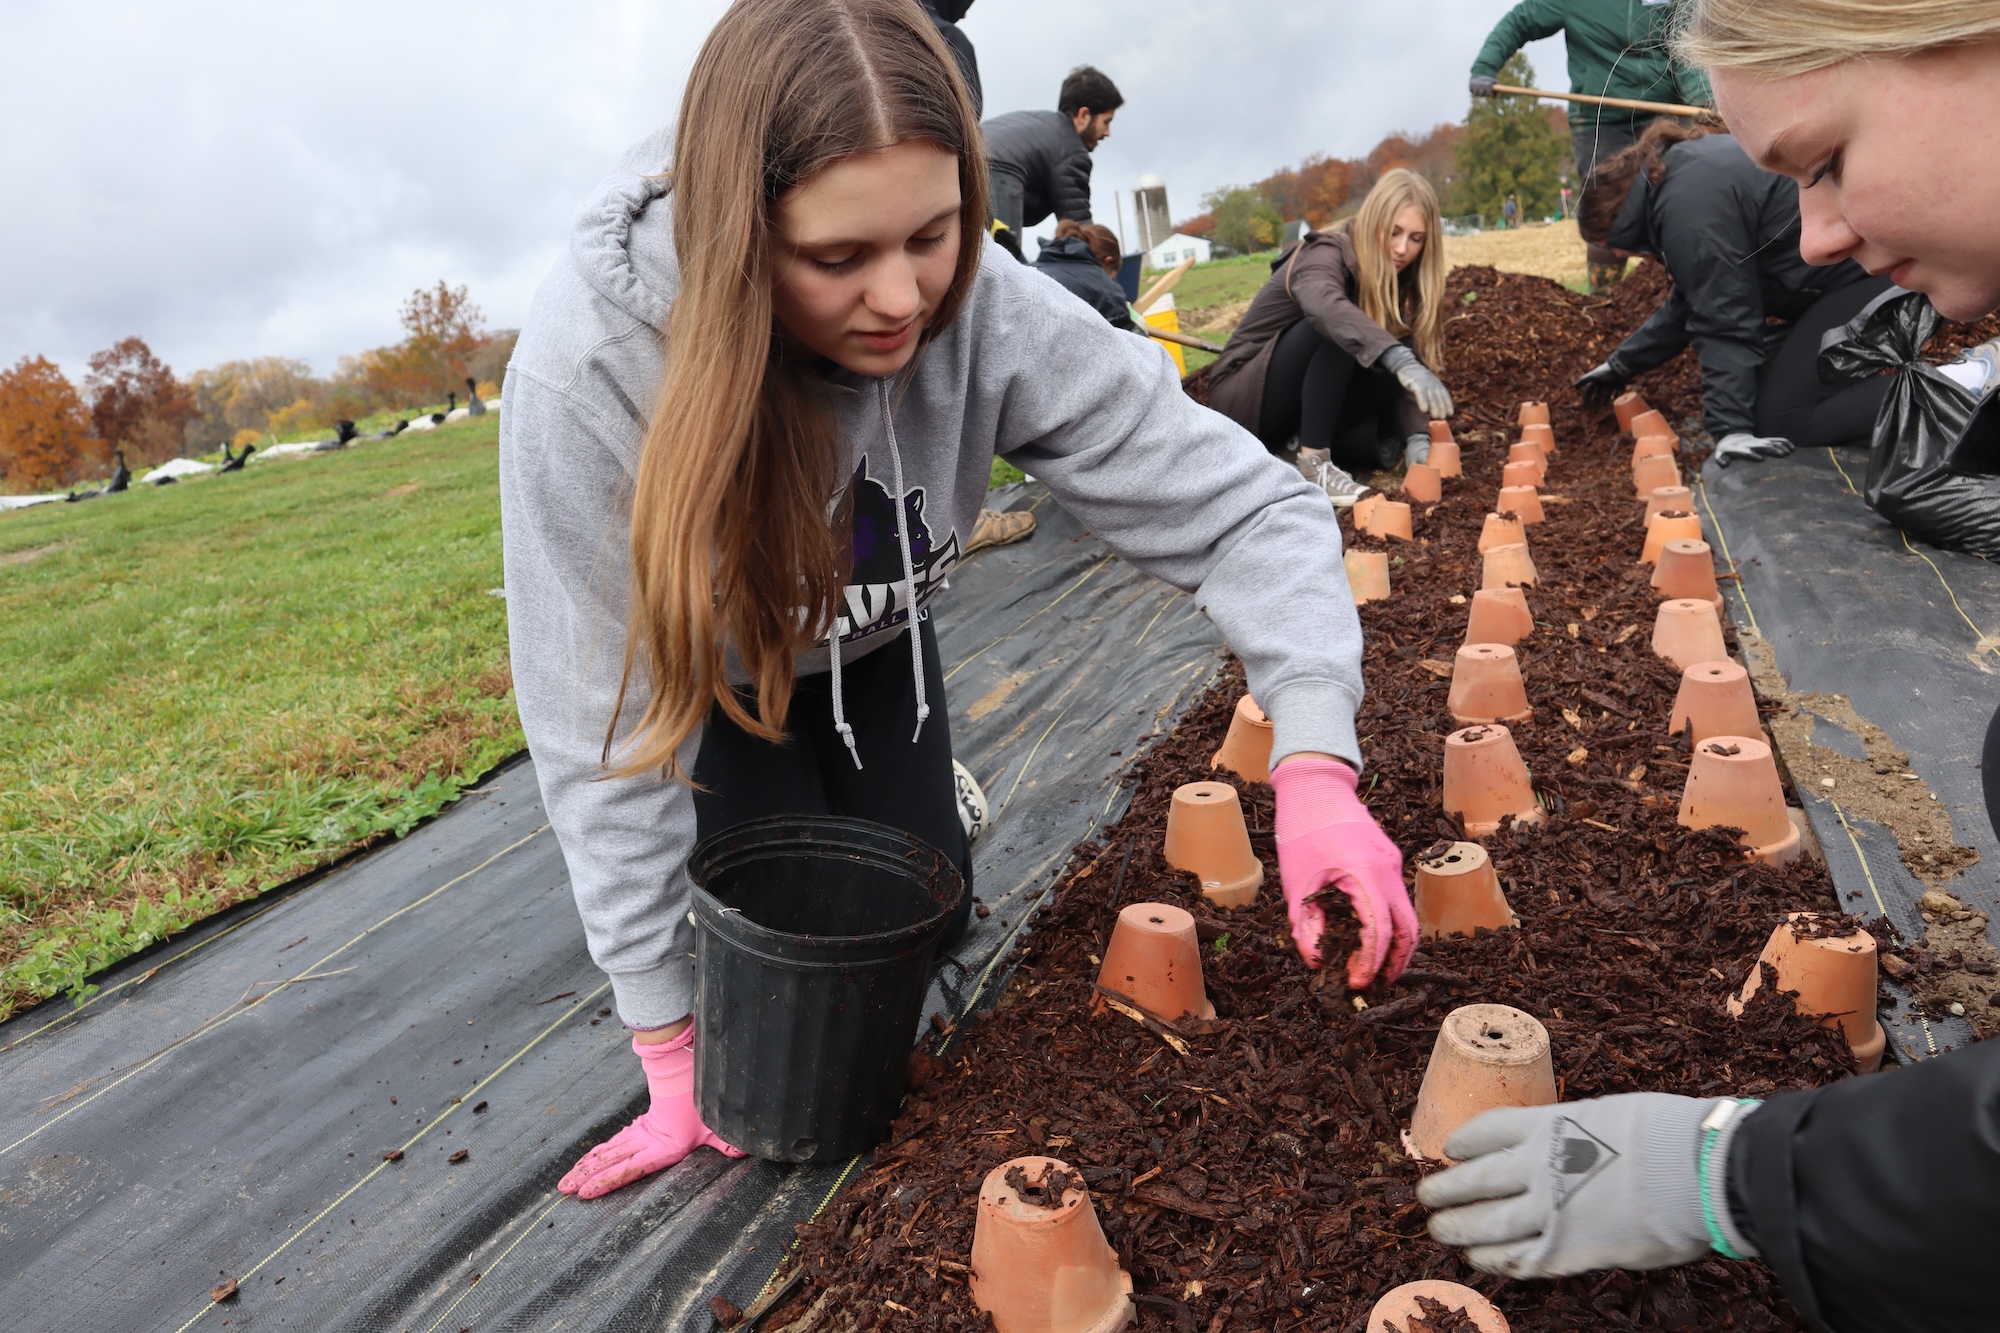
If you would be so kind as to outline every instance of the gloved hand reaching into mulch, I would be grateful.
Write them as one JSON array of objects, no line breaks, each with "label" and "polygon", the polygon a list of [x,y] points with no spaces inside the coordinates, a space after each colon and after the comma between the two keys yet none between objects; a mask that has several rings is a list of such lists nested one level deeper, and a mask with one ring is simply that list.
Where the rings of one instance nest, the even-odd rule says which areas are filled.
[{"label": "gloved hand reaching into mulch", "polygon": [[1380,355],[1379,364],[1397,379],[1404,388],[1410,392],[1423,412],[1434,420],[1451,417],[1454,407],[1449,391],[1440,379],[1408,348],[1398,344]]},{"label": "gloved hand reaching into mulch", "polygon": [[693,1097],[693,1054],[694,1026],[692,1022],[682,1033],[664,1042],[643,1043],[634,1038],[633,1047],[644,1068],[651,1097],[650,1109],[604,1143],[590,1150],[558,1183],[559,1191],[586,1199],[596,1198],[681,1161],[698,1147],[710,1146],[728,1157],[739,1158],[746,1154],[721,1140],[702,1121]]},{"label": "gloved hand reaching into mulch", "polygon": [[1585,408],[1598,410],[1609,407],[1633,376],[1615,354],[1574,381],[1574,385],[1580,392]]},{"label": "gloved hand reaching into mulch", "polygon": [[1725,1186],[1729,1141],[1755,1103],[1639,1092],[1538,1107],[1512,1107],[1486,1112],[1449,1135],[1443,1151],[1462,1164],[1424,1180],[1417,1188],[1419,1200],[1436,1211],[1428,1224],[1433,1239],[1465,1248],[1473,1267],[1514,1278],[1548,1278],[1608,1268],[1642,1270],[1686,1263],[1715,1250],[1731,1258],[1757,1257],[1730,1215]]},{"label": "gloved hand reaching into mulch", "polygon": [[1791,440],[1781,437],[1759,437],[1746,432],[1736,432],[1724,436],[1718,443],[1713,456],[1719,466],[1726,467],[1733,462],[1745,460],[1759,460],[1786,456],[1794,452],[1796,446]]},{"label": "gloved hand reaching into mulch", "polygon": [[1361,926],[1361,941],[1347,965],[1348,986],[1359,991],[1378,978],[1393,981],[1407,966],[1418,940],[1418,923],[1402,878],[1402,856],[1357,797],[1358,774],[1346,764],[1333,759],[1288,757],[1271,773],[1276,796],[1275,832],[1281,879],[1294,941],[1309,967],[1318,968],[1325,914],[1313,899],[1324,889],[1336,888],[1351,899]]}]

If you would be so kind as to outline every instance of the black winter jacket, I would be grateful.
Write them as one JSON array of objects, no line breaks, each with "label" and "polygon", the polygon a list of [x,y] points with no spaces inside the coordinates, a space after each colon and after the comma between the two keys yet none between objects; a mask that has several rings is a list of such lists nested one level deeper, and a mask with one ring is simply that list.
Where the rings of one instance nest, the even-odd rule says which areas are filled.
[{"label": "black winter jacket", "polygon": [[983,116],[983,93],[975,50],[969,38],[957,25],[969,8],[973,0],[919,0],[920,5],[930,17],[951,50],[969,89],[975,116]]},{"label": "black winter jacket", "polygon": [[1092,306],[1115,327],[1130,330],[1134,328],[1124,290],[1103,268],[1082,236],[1067,236],[1043,244],[1034,267]]},{"label": "black winter jacket", "polygon": [[1862,268],[1848,260],[1830,267],[1811,266],[1800,257],[1797,182],[1757,168],[1731,135],[1714,135],[1673,145],[1664,154],[1665,177],[1655,186],[1639,175],[1606,242],[1610,247],[1658,256],[1674,282],[1670,297],[1615,353],[1633,375],[1663,364],[1692,342],[1701,361],[1705,427],[1714,438],[1754,430],[1759,372],[1783,329],[1822,296],[1867,276]]},{"label": "black winter jacket", "polygon": [[1090,197],[1091,157],[1069,117],[1056,110],[1027,110],[1002,114],[982,124],[992,171],[1012,173],[1023,182],[1023,225],[1034,226],[1053,214],[1060,220],[1091,221]]},{"label": "black winter jacket", "polygon": [[1990,1040],[1908,1067],[1775,1097],[1746,1117],[1731,1144],[1727,1183],[1732,1217],[1778,1275],[1792,1304],[1820,1333],[1989,1333],[2000,1326],[2000,1299],[1993,1280],[1996,1241],[2000,1241],[2000,1040]]}]

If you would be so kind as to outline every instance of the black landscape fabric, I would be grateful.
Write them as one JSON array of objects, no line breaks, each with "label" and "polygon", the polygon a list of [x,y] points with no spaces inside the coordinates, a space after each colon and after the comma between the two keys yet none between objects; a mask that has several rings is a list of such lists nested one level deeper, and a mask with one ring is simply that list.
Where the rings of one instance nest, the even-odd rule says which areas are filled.
[{"label": "black landscape fabric", "polygon": [[[709,1330],[712,1295],[748,1305],[847,1167],[784,1167],[701,1151],[679,1166],[589,1204],[558,1194],[554,1183],[582,1152],[644,1108],[644,1086],[602,976],[587,958],[556,840],[546,829],[531,763],[521,761],[416,833],[294,892],[271,894],[97,978],[102,990],[81,1010],[53,1001],[0,1027],[0,1284],[8,1293],[4,1326],[43,1331],[254,1329]],[[975,850],[976,891],[990,909],[938,973],[925,1010],[953,1018],[992,989],[1015,933],[1079,841],[1122,810],[1121,770],[1149,737],[1169,728],[1220,666],[1220,640],[1190,598],[1123,565],[1033,484],[1000,499],[1036,509],[1041,528],[1030,541],[972,557],[937,612],[957,752],[987,790],[994,818]],[[215,1304],[210,1291],[232,1280],[237,1292]]]}]

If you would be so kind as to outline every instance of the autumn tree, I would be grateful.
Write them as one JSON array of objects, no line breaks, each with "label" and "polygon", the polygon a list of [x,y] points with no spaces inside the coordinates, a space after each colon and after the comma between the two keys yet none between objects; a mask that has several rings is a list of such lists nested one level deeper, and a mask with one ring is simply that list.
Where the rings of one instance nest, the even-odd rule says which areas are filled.
[{"label": "autumn tree", "polygon": [[56,365],[43,357],[25,357],[0,375],[0,487],[15,493],[31,493],[74,482],[105,461],[103,446],[91,433],[90,418],[81,396]]},{"label": "autumn tree", "polygon": [[197,409],[197,419],[188,431],[188,441],[198,451],[208,451],[236,438],[242,431],[267,432],[273,415],[286,410],[303,399],[315,403],[325,392],[325,385],[311,374],[311,367],[302,360],[271,356],[227,362],[192,374],[188,384]]},{"label": "autumn tree", "polygon": [[470,300],[466,286],[452,287],[440,280],[434,288],[418,289],[405,302],[399,315],[407,337],[399,344],[366,354],[368,382],[380,392],[390,392],[420,403],[433,401],[461,388],[471,362],[486,342],[482,312]]},{"label": "autumn tree", "polygon": [[1247,253],[1267,249],[1276,244],[1283,219],[1262,192],[1255,186],[1234,186],[1211,192],[1202,199],[1203,208],[1214,215],[1216,222],[1212,235],[1215,242],[1239,253]]},{"label": "autumn tree", "polygon": [[[1532,98],[1500,96],[1474,100],[1456,153],[1457,174],[1453,210],[1497,218],[1508,195],[1518,196],[1522,218],[1553,213],[1559,202],[1562,174],[1571,150],[1556,121]],[[1500,71],[1499,82],[1522,87],[1535,87],[1535,73],[1524,55],[1515,54]]]},{"label": "autumn tree", "polygon": [[129,337],[91,356],[84,388],[96,434],[108,446],[125,449],[131,463],[161,463],[182,453],[187,424],[200,414],[192,392],[156,357],[142,338]]}]

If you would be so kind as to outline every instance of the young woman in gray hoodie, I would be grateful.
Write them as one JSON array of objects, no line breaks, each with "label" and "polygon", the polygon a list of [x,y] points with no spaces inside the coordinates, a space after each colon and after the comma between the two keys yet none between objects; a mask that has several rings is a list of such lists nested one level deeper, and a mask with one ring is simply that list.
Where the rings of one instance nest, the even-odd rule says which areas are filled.
[{"label": "young woman in gray hoodie", "polygon": [[1399,974],[1416,941],[1398,853],[1355,797],[1361,638],[1327,500],[1234,424],[1184,396],[1168,358],[1009,258],[987,238],[986,168],[972,106],[948,51],[914,0],[737,0],[709,36],[690,76],[677,125],[640,143],[587,207],[534,305],[508,372],[500,474],[511,641],[518,707],[594,960],[607,972],[650,1086],[651,1109],[573,1168],[560,1187],[592,1198],[720,1142],[692,1102],[693,985],[686,859],[699,835],[765,814],[835,813],[896,825],[964,860],[930,607],[959,557],[997,453],[1030,470],[1119,555],[1197,597],[1244,663],[1253,693],[1274,721],[1280,871],[1301,950],[1316,966],[1322,921],[1312,895],[1334,887],[1353,898],[1364,930],[1349,982]]}]

